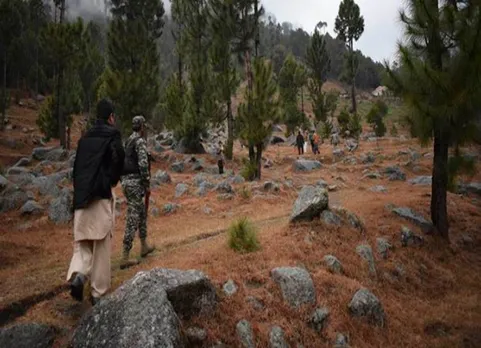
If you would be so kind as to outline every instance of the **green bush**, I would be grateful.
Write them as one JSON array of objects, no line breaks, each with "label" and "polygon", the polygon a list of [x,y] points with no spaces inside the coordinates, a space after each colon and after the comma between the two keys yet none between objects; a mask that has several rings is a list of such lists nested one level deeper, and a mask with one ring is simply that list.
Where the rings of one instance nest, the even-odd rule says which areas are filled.
[{"label": "green bush", "polygon": [[256,171],[257,169],[256,164],[252,164],[249,160],[244,158],[243,161],[243,167],[240,174],[244,177],[245,180],[250,181],[254,180],[256,175]]},{"label": "green bush", "polygon": [[338,117],[338,123],[340,128],[341,134],[345,134],[345,132],[349,130],[350,116],[348,111],[344,108],[340,113]]},{"label": "green bush", "polygon": [[358,139],[362,132],[362,126],[361,119],[360,115],[357,114],[353,114],[349,117],[348,130],[350,132],[350,136],[354,137],[354,138]]},{"label": "green bush", "polygon": [[393,123],[391,129],[390,128],[390,133],[392,137],[397,137],[398,135],[398,131],[395,123]]},{"label": "green bush", "polygon": [[374,131],[377,137],[383,137],[385,134],[387,130],[383,120],[383,118],[378,115],[375,118],[373,126]]},{"label": "green bush", "polygon": [[260,248],[259,242],[257,238],[257,228],[246,218],[241,218],[236,221],[232,223],[228,230],[228,244],[230,248],[238,252],[245,253],[256,251]]},{"label": "green bush", "polygon": [[249,186],[246,185],[241,188],[240,193],[241,198],[247,200],[251,198],[252,194],[252,192]]},{"label": "green bush", "polygon": [[329,139],[332,133],[333,126],[331,122],[328,120],[324,121],[326,122],[321,122],[318,127],[317,133],[320,135],[322,139]]}]

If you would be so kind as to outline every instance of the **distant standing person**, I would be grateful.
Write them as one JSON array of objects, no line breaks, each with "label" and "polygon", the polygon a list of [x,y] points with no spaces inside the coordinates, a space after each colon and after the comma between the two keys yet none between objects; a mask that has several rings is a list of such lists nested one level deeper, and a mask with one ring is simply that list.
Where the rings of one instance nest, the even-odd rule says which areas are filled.
[{"label": "distant standing person", "polygon": [[216,156],[219,172],[220,175],[224,174],[224,165],[225,161],[223,153],[222,143],[220,142],[219,141],[219,146],[217,150]]},{"label": "distant standing person", "polygon": [[316,154],[320,154],[319,148],[320,142],[320,136],[316,133],[314,133],[313,138],[313,153]]},{"label": "distant standing person", "polygon": [[90,275],[91,293],[91,301],[94,306],[101,297],[105,295],[111,285],[111,243],[115,214],[115,198],[111,189],[118,184],[124,162],[124,150],[122,144],[120,132],[114,127],[115,121],[114,109],[111,102],[104,99],[97,104],[97,120],[93,127],[79,140],[73,170],[74,204],[74,251],[68,272],[67,279],[70,283],[70,292],[73,298],[79,301],[83,301],[84,285]]},{"label": "distant standing person", "polygon": [[139,264],[137,260],[131,259],[129,257],[136,231],[138,230],[141,243],[141,257],[145,257],[156,249],[148,245],[146,240],[147,236],[147,222],[146,199],[148,200],[150,196],[150,160],[146,142],[144,138],[145,126],[145,118],[142,116],[135,116],[132,121],[132,128],[133,132],[126,142],[125,147],[126,154],[124,167],[121,180],[124,195],[127,201],[127,214],[125,232],[123,244],[123,253],[120,268],[123,269]]},{"label": "distant standing person", "polygon": [[302,131],[299,131],[296,139],[296,143],[298,150],[299,155],[305,154],[304,153],[304,145],[305,141],[303,136],[301,132]]}]

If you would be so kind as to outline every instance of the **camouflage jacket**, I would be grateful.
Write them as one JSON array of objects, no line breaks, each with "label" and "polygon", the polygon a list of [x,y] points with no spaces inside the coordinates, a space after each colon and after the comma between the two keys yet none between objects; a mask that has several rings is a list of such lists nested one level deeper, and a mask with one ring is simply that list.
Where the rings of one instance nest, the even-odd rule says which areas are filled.
[{"label": "camouflage jacket", "polygon": [[150,185],[150,155],[148,151],[146,141],[142,138],[138,132],[133,132],[131,136],[126,140],[125,147],[126,147],[133,142],[135,142],[135,148],[137,155],[138,161],[138,165],[140,174],[129,174],[122,177],[122,183],[140,183],[145,189],[149,189]]}]

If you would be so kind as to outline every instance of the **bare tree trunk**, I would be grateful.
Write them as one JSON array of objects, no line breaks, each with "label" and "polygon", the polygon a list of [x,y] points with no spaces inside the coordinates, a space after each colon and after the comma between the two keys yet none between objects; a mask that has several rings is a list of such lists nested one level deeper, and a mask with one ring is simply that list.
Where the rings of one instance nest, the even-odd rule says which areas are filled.
[{"label": "bare tree trunk", "polygon": [[358,113],[357,112],[356,89],[355,86],[356,75],[354,63],[354,57],[353,42],[351,38],[350,47],[350,55],[351,63],[350,61],[352,78],[351,86],[351,90],[352,108],[352,113],[354,114]]},{"label": "bare tree trunk", "polygon": [[304,115],[304,100],[303,87],[301,87],[301,110]]},{"label": "bare tree trunk", "polygon": [[[248,85],[248,99],[247,101],[248,111],[250,114],[251,106],[250,95],[251,95],[253,88],[253,76],[252,72],[250,55],[249,51],[245,51],[245,60],[246,70]],[[254,145],[252,145],[249,141],[249,158],[251,165],[255,165],[255,152]]]},{"label": "bare tree trunk", "polygon": [[[61,147],[66,148],[67,144],[66,137],[66,125],[65,116],[61,107],[61,99],[63,76],[63,69],[64,69],[63,65],[62,58],[59,58],[58,64],[57,87],[57,97],[56,114],[58,118],[59,135],[60,145]],[[62,25],[64,17],[65,5],[65,0],[62,0],[60,4],[60,13],[59,24]]]},{"label": "bare tree trunk", "polygon": [[448,156],[448,138],[446,133],[436,128],[434,138],[434,155],[433,164],[432,183],[431,206],[431,219],[438,233],[445,239],[449,240],[449,227],[447,207],[448,168],[447,170]]},{"label": "bare tree trunk", "polygon": [[260,180],[261,179],[262,161],[262,152],[263,144],[257,144],[256,147],[256,167],[257,165],[256,174],[256,179]]},{"label": "bare tree trunk", "polygon": [[226,151],[226,158],[230,160],[234,159],[233,158],[233,154],[234,132],[234,121],[232,111],[232,102],[230,98],[227,102],[227,115],[228,131],[228,135]]}]

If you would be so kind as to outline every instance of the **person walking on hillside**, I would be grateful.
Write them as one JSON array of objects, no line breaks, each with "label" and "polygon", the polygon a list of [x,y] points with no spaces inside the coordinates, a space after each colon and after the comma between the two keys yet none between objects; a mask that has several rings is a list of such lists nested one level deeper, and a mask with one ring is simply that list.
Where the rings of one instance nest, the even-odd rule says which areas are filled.
[{"label": "person walking on hillside", "polygon": [[115,123],[114,107],[110,101],[104,99],[97,104],[97,122],[79,139],[73,170],[73,180],[74,196],[73,200],[74,218],[74,250],[67,276],[69,282],[71,296],[78,301],[83,301],[84,285],[88,277],[90,277],[91,291],[91,299],[93,306],[108,291],[111,285],[111,243],[115,214],[115,198],[112,191],[119,181],[124,162],[124,152],[120,132],[114,127]]},{"label": "person walking on hillside", "polygon": [[225,161],[223,153],[223,149],[222,142],[219,142],[218,148],[216,151],[216,158],[220,175],[224,174],[224,165]]},{"label": "person walking on hillside", "polygon": [[144,137],[145,127],[145,118],[142,116],[135,116],[132,121],[132,134],[125,143],[125,150],[126,154],[124,168],[122,173],[121,182],[124,195],[127,201],[127,212],[125,232],[123,243],[123,253],[120,268],[124,269],[138,264],[138,261],[129,257],[136,231],[138,230],[141,243],[141,257],[144,257],[153,252],[155,248],[147,244],[147,204],[150,197],[150,158]]},{"label": "person walking on hillside", "polygon": [[296,139],[296,143],[298,150],[299,155],[305,154],[304,153],[304,145],[305,141],[303,136],[301,132],[302,131],[299,131]]},{"label": "person walking on hillside", "polygon": [[316,154],[320,154],[319,148],[320,142],[320,136],[315,132],[313,136],[313,153]]}]

